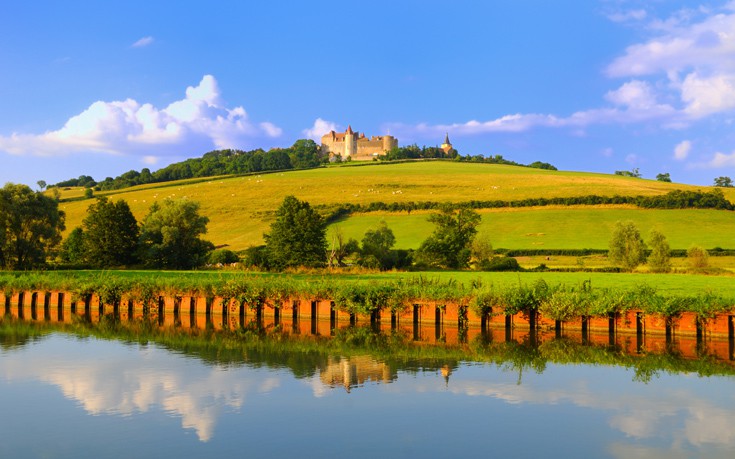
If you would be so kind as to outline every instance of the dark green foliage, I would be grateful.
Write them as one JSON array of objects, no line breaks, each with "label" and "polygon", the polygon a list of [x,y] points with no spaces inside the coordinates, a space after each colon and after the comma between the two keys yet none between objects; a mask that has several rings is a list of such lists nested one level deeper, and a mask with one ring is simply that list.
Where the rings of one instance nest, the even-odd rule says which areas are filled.
[{"label": "dark green foliage", "polygon": [[365,234],[362,240],[362,245],[358,259],[358,265],[366,267],[385,270],[393,268],[393,261],[391,257],[391,250],[395,243],[395,237],[391,229],[387,227],[385,222],[381,221],[377,229],[368,230]]},{"label": "dark green foliage", "polygon": [[641,175],[638,168],[635,168],[631,171],[627,171],[623,170],[619,171],[615,171],[615,175],[625,176],[626,177],[639,178],[642,176]]},{"label": "dark green foliage", "polygon": [[103,196],[88,208],[87,215],[82,224],[84,229],[83,236],[84,257],[83,261],[92,266],[106,268],[131,265],[136,262],[136,250],[138,245],[139,231],[138,224],[126,201],[120,200],[114,203]]},{"label": "dark green foliage", "polygon": [[60,187],[92,187],[97,184],[91,176],[83,175],[76,179],[71,179],[57,183],[53,186]]},{"label": "dark green foliage", "polygon": [[327,257],[326,225],[321,216],[306,201],[300,201],[293,196],[287,196],[276,212],[276,221],[271,225],[270,233],[264,235],[268,257],[268,263],[271,268],[279,270],[296,266],[315,267],[322,266],[326,263]]},{"label": "dark green foliage", "polygon": [[491,201],[480,201],[476,200],[453,203],[442,203],[434,201],[424,201],[390,202],[375,201],[367,204],[345,203],[337,205],[319,206],[329,224],[345,218],[354,213],[377,212],[409,212],[417,210],[436,210],[447,206],[456,209],[467,207],[473,209],[514,208],[552,206],[595,205],[610,205],[631,204],[642,208],[657,209],[702,209],[735,210],[735,206],[725,197],[721,190],[713,190],[709,192],[674,190],[663,195],[655,196],[601,196],[593,195],[570,197],[542,198],[530,198],[522,200],[510,201],[495,200]]},{"label": "dark green foliage", "polygon": [[71,232],[67,238],[61,244],[60,257],[63,263],[83,264],[85,260],[84,239],[84,233],[82,227],[76,227]]},{"label": "dark green foliage", "polygon": [[729,177],[725,176],[721,176],[714,179],[714,186],[719,187],[733,187],[733,180]]},{"label": "dark green foliage", "polygon": [[329,255],[329,266],[344,266],[345,264],[344,260],[351,255],[359,252],[360,249],[359,244],[355,239],[351,238],[347,241],[340,227],[335,227],[332,238],[332,246]]},{"label": "dark green foliage", "polygon": [[523,271],[515,258],[504,256],[497,256],[490,259],[481,261],[478,265],[478,269],[481,271]]},{"label": "dark green foliage", "polygon": [[454,210],[450,207],[445,207],[440,213],[432,214],[428,220],[436,225],[434,232],[420,246],[417,254],[418,260],[431,266],[454,269],[467,267],[471,254],[470,247],[477,232],[476,228],[480,221],[480,215],[472,209],[464,208]]},{"label": "dark green foliage", "polygon": [[315,142],[301,139],[295,142],[292,147],[283,149],[273,149],[267,152],[261,149],[246,151],[226,149],[213,151],[206,153],[200,158],[192,158],[179,163],[175,163],[153,172],[146,168],[138,172],[134,170],[129,171],[115,178],[109,177],[98,183],[88,176],[82,176],[78,178],[60,182],[54,185],[60,187],[77,186],[90,187],[94,186],[97,191],[114,190],[143,184],[164,182],[185,179],[207,177],[232,174],[241,174],[314,167],[326,163],[327,159]]},{"label": "dark green foliage", "polygon": [[445,158],[454,159],[457,155],[457,151],[453,149],[446,153],[440,147],[419,147],[415,144],[404,147],[394,147],[383,155],[378,158],[381,161],[394,161],[410,159],[430,159]]},{"label": "dark green foliage", "polygon": [[250,247],[245,250],[243,261],[246,266],[257,267],[265,269],[269,269],[270,265],[268,261],[268,256],[267,249],[265,245],[263,245]]},{"label": "dark green foliage", "polygon": [[656,180],[659,181],[666,182],[670,182],[672,181],[670,175],[670,173],[659,173],[658,175],[657,173]]},{"label": "dark green foliage", "polygon": [[208,257],[208,263],[214,265],[226,265],[239,262],[239,258],[237,254],[231,250],[227,249],[218,249],[211,252]]},{"label": "dark green foliage", "polygon": [[555,171],[558,170],[556,167],[549,163],[537,161],[534,162],[529,164],[528,165],[527,167],[547,170],[551,170]]},{"label": "dark green foliage", "polygon": [[194,201],[165,199],[162,204],[154,203],[141,226],[141,255],[143,260],[147,265],[159,268],[190,269],[201,265],[205,263],[207,255],[214,247],[212,242],[201,240],[200,236],[207,232],[206,226],[209,220],[206,216],[199,216],[199,204]]},{"label": "dark green foliage", "polygon": [[317,167],[325,162],[325,155],[322,154],[320,146],[310,139],[300,139],[295,142],[287,152],[288,155],[293,168],[298,168],[296,169]]},{"label": "dark green foliage", "polygon": [[31,190],[28,186],[8,183],[0,191],[0,269],[26,270],[44,265],[49,254],[61,241],[61,233],[64,229],[65,214],[58,210],[58,201],[42,194]]}]

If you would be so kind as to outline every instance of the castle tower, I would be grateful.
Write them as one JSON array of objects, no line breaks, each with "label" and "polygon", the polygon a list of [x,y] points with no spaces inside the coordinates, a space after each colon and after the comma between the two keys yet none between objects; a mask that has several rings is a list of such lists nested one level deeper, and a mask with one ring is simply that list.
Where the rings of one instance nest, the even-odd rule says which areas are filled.
[{"label": "castle tower", "polygon": [[443,144],[441,144],[441,149],[446,153],[447,153],[453,148],[451,143],[448,137],[448,133],[446,133],[445,139]]},{"label": "castle tower", "polygon": [[350,124],[348,127],[345,133],[345,146],[344,159],[352,156],[356,153],[355,136]]}]

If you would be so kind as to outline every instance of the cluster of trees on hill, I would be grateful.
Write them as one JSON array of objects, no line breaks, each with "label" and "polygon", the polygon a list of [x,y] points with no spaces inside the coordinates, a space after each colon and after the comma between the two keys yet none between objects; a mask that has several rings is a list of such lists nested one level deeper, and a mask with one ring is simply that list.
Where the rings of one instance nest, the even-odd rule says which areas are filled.
[{"label": "cluster of trees on hill", "polygon": [[551,170],[557,170],[557,168],[550,164],[545,162],[537,161],[526,165],[505,159],[502,155],[490,155],[486,156],[482,155],[460,155],[456,149],[451,149],[446,152],[441,148],[437,147],[418,147],[416,144],[403,147],[395,147],[387,152],[386,154],[378,157],[378,161],[397,161],[411,159],[450,159],[458,161],[519,166]]},{"label": "cluster of trees on hill", "polygon": [[122,200],[114,202],[102,197],[89,207],[82,226],[74,229],[61,245],[60,259],[66,263],[102,268],[142,265],[153,268],[182,269],[190,269],[204,264],[208,255],[214,248],[213,244],[200,238],[207,230],[208,217],[199,216],[199,203],[182,199],[178,200],[167,199],[160,203],[154,203],[141,223],[137,222],[126,201]]},{"label": "cluster of trees on hill", "polygon": [[312,168],[328,162],[328,156],[323,154],[320,147],[313,140],[301,139],[288,148],[265,151],[261,149],[246,151],[228,149],[211,151],[198,158],[194,158],[173,164],[153,172],[146,168],[139,171],[131,170],[115,178],[109,177],[98,183],[91,176],[83,175],[78,178],[59,182],[53,186],[68,187],[74,186],[93,187],[98,191],[119,189],[137,185],[211,176],[282,170]]}]

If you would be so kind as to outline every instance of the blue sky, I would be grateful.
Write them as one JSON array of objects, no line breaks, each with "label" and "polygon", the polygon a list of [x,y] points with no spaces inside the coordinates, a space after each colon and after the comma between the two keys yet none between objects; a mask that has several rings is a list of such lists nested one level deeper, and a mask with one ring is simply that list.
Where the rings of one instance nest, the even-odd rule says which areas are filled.
[{"label": "blue sky", "polygon": [[710,186],[714,177],[735,175],[735,1],[613,0],[402,1],[218,2],[118,1],[33,1],[0,3],[0,182],[51,183],[85,174],[100,180],[132,169],[157,168],[216,149],[288,146],[300,137],[318,138],[325,130],[352,128],[370,135],[393,133],[401,144],[439,145],[446,131],[461,154],[498,154],[518,162],[547,161],[562,169],[607,172],[638,168],[645,178],[667,171],[675,181]]}]

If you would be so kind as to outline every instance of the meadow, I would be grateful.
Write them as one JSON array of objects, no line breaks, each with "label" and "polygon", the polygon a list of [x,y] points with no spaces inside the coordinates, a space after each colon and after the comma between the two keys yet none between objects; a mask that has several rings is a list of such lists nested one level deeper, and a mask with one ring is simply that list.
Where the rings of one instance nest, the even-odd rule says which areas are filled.
[{"label": "meadow", "polygon": [[[153,202],[167,198],[186,198],[200,202],[202,214],[210,218],[208,238],[217,245],[239,250],[263,243],[262,234],[268,231],[274,212],[285,196],[291,194],[316,206],[348,203],[441,201],[458,202],[473,200],[516,200],[538,197],[565,197],[591,195],[659,195],[676,189],[693,190],[708,188],[612,175],[577,172],[553,171],[504,165],[428,161],[396,164],[359,164],[246,176],[222,177],[147,185],[97,194],[126,200],[140,222]],[[482,210],[483,221],[479,231],[487,233],[495,247],[512,248],[606,248],[614,221],[629,218],[639,224],[645,236],[652,227],[666,233],[672,248],[688,248],[692,243],[708,247],[735,248],[730,228],[735,218],[730,212],[709,210],[648,210],[617,206],[581,206]],[[384,220],[397,236],[396,248],[416,248],[433,229],[426,219],[427,212],[376,213],[354,215],[336,224],[350,237],[361,239],[365,230]],[[67,232],[80,225],[92,200],[64,200],[59,207],[67,213]],[[62,190],[62,199],[77,198],[82,194],[79,189]],[[724,189],[729,200],[735,200],[735,190]],[[691,232],[693,222],[707,231]]]}]

